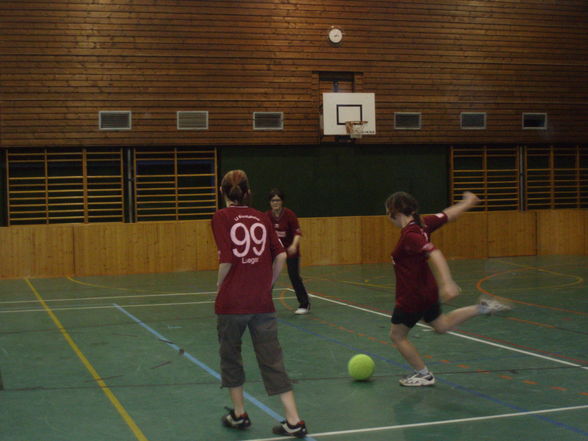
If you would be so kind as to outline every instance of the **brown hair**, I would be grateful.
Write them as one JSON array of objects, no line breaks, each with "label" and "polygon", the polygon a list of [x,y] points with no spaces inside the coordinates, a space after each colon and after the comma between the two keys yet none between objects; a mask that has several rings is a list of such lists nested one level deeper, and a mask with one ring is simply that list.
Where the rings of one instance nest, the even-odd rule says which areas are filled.
[{"label": "brown hair", "polygon": [[271,189],[268,195],[268,201],[272,201],[271,200],[274,196],[278,196],[283,202],[285,198],[285,197],[284,193],[279,189],[278,188],[275,188]]},{"label": "brown hair", "polygon": [[247,205],[249,197],[249,184],[247,174],[242,170],[231,170],[224,175],[221,184],[221,189],[224,196],[231,201],[239,205]]},{"label": "brown hair", "polygon": [[416,224],[423,228],[422,222],[418,213],[418,202],[413,196],[405,192],[397,192],[386,198],[385,207],[388,213],[393,216],[397,213],[401,213],[407,216],[412,216]]}]

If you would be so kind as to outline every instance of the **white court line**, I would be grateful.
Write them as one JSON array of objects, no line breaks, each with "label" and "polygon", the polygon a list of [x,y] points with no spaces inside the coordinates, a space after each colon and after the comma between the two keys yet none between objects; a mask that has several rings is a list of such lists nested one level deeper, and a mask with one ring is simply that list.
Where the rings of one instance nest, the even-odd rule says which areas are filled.
[{"label": "white court line", "polygon": [[[152,304],[135,304],[121,305],[125,308],[144,307],[174,306],[185,305],[212,304],[216,302],[213,299],[208,301],[188,302],[158,303]],[[72,307],[52,308],[53,311],[65,311],[82,310],[105,309],[115,309],[115,307],[111,305],[101,305],[99,306],[88,306]],[[41,312],[45,312],[45,310],[41,308],[28,308],[30,309],[6,310],[0,310],[0,314],[20,313]],[[294,298],[294,296],[284,297],[288,299]]]},{"label": "white court line", "polygon": [[[149,294],[137,295],[115,296],[88,297],[82,298],[71,298],[53,299],[49,299],[45,300],[46,303],[55,302],[81,301],[94,300],[113,300],[125,298],[139,298],[154,297],[177,296],[204,295],[212,294],[216,294],[216,291],[210,291],[208,292],[198,292],[176,293]],[[20,300],[18,301],[0,301],[0,304],[9,304],[32,303],[38,303],[38,300]]]},{"label": "white court line", "polygon": [[[198,302],[181,302],[169,303],[147,304],[121,305],[126,308],[141,307],[148,307],[171,306],[183,305],[202,304],[210,304],[215,302],[213,301],[202,301]],[[101,306],[70,307],[56,308],[52,308],[53,311],[60,311],[81,310],[104,309],[117,309],[111,305],[103,305]],[[7,310],[0,311],[0,314],[16,313],[31,312],[43,312],[46,310],[38,308],[40,309]]]},{"label": "white court line", "polygon": [[[542,414],[579,410],[588,408],[588,405],[577,406],[549,409],[495,415],[491,415],[479,417],[466,418],[418,423],[399,425],[386,426],[328,432],[316,433],[310,433],[314,438],[338,435],[343,435],[381,431],[433,426],[440,425],[497,419],[502,418],[517,417]],[[283,437],[268,438],[249,440],[246,441],[266,441],[283,440]]]},{"label": "white court line", "polygon": [[[585,370],[588,370],[588,366],[570,362],[539,354],[507,346],[481,339],[465,335],[451,331],[450,330],[447,334],[466,339],[508,350],[543,359],[571,366],[578,367]],[[366,312],[390,318],[391,316],[387,314],[360,307],[324,297],[314,294],[308,294],[312,297],[315,297],[326,301],[345,306]],[[417,326],[424,327],[430,329],[432,327],[421,323],[417,323]],[[292,289],[288,288],[286,289],[290,290]]]}]

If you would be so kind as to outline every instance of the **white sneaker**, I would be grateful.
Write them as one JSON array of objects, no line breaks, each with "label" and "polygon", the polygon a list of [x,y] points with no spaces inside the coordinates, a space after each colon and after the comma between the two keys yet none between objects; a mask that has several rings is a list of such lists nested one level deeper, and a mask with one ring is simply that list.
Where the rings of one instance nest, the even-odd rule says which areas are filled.
[{"label": "white sneaker", "polygon": [[478,304],[481,314],[493,314],[499,312],[511,310],[512,306],[506,303],[490,298],[484,297],[480,297]]},{"label": "white sneaker", "polygon": [[300,315],[307,314],[309,312],[310,308],[305,308],[299,307],[298,309],[294,311],[294,313]]},{"label": "white sneaker", "polygon": [[399,382],[402,386],[411,387],[416,387],[431,386],[435,385],[435,378],[432,373],[425,375],[415,372],[415,373],[407,376],[399,380]]}]

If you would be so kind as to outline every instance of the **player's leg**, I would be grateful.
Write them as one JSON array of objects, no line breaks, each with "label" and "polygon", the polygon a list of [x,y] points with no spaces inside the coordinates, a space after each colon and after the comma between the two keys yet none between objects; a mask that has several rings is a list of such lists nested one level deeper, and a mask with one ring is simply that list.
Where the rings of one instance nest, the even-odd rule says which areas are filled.
[{"label": "player's leg", "polygon": [[[303,438],[307,433],[307,429],[304,421],[300,420],[298,413],[293,390],[280,394],[280,398],[282,402],[287,420],[281,421],[279,425],[273,427],[272,431],[276,434],[294,436],[298,438]],[[291,423],[291,421],[296,421],[296,423]]]},{"label": "player's leg", "polygon": [[299,305],[299,308],[295,312],[298,314],[306,314],[310,309],[310,304],[309,297],[300,275],[300,257],[289,257],[286,262],[289,277],[293,288],[296,294]]},{"label": "player's leg", "polygon": [[277,395],[292,390],[292,384],[287,374],[284,366],[282,349],[278,339],[277,324],[276,313],[268,313],[266,314],[255,314],[249,325],[249,328],[255,353],[264,385],[268,395]]},{"label": "player's leg", "polygon": [[251,422],[244,408],[244,395],[243,386],[245,379],[241,351],[241,346],[242,336],[247,326],[249,316],[232,314],[217,315],[217,329],[220,347],[219,350],[221,361],[221,386],[229,388],[229,393],[233,407],[233,409],[227,408],[229,413],[223,416],[222,420],[223,425],[234,428],[243,429],[250,426]]},{"label": "player's leg", "polygon": [[408,338],[409,332],[422,317],[422,313],[407,313],[395,307],[391,320],[392,324],[390,330],[390,337],[393,342],[401,354],[414,370],[414,373],[407,376],[399,380],[401,386],[431,386],[435,384],[435,379],[432,373],[428,369],[416,348]]},{"label": "player's leg", "polygon": [[426,321],[438,333],[445,333],[453,329],[460,324],[473,317],[480,315],[480,313],[478,305],[472,305],[456,309],[446,314],[442,314],[432,321]]},{"label": "player's leg", "polygon": [[436,332],[441,333],[445,333],[453,329],[462,323],[469,319],[479,315],[487,315],[509,310],[512,307],[508,304],[491,298],[481,297],[477,305],[472,305],[456,309],[446,314],[441,314],[436,318],[429,320],[425,315],[425,321],[433,327]]},{"label": "player's leg", "polygon": [[410,366],[416,371],[423,369],[425,365],[416,348],[407,337],[411,329],[403,324],[392,324],[390,330],[389,334],[392,341],[395,345],[397,349]]},{"label": "player's leg", "polygon": [[300,418],[298,412],[290,379],[288,377],[284,366],[282,349],[278,340],[276,314],[256,314],[249,326],[255,352],[264,385],[268,395],[279,395],[283,405],[286,419],[272,429],[274,433],[299,437],[303,437],[307,432],[305,424]]}]

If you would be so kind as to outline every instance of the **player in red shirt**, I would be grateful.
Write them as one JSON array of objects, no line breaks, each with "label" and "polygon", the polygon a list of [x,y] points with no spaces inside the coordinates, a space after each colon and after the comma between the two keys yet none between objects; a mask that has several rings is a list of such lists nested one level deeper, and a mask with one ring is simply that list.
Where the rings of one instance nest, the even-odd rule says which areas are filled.
[{"label": "player in red shirt", "polygon": [[417,201],[409,193],[397,192],[390,196],[385,203],[386,213],[395,226],[401,228],[401,235],[392,255],[396,279],[396,302],[391,321],[390,337],[405,360],[413,367],[415,372],[400,380],[402,386],[431,386],[435,384],[435,378],[426,366],[418,352],[408,338],[409,331],[422,319],[438,333],[445,333],[466,320],[482,314],[489,314],[509,309],[511,307],[492,299],[481,299],[478,304],[459,308],[444,315],[441,310],[441,302],[450,300],[459,294],[460,289],[452,278],[447,262],[440,250],[435,247],[430,239],[431,233],[479,203],[479,198],[470,192],[465,192],[461,201],[437,214],[420,218]]},{"label": "player in red shirt", "polygon": [[310,304],[309,297],[300,275],[300,241],[302,234],[296,214],[291,210],[283,206],[284,196],[283,192],[278,189],[271,189],[268,199],[271,209],[266,212],[267,217],[272,223],[287,253],[287,258],[286,262],[289,277],[297,297],[300,306],[295,310],[295,314],[307,314],[310,310]]},{"label": "player in red shirt", "polygon": [[279,395],[284,407],[286,419],[273,428],[273,433],[303,438],[307,432],[305,424],[299,417],[291,382],[285,370],[282,351],[277,334],[277,321],[272,296],[272,288],[284,264],[286,254],[271,223],[263,213],[247,206],[250,193],[247,175],[241,170],[232,170],[224,175],[221,185],[221,190],[226,206],[215,213],[212,219],[214,237],[218,248],[219,264],[215,309],[220,347],[222,387],[228,387],[233,406],[222,419],[223,426],[244,430],[252,424],[244,408],[244,387],[245,377],[241,353],[241,342],[245,329],[249,329],[260,371],[268,395]]}]

